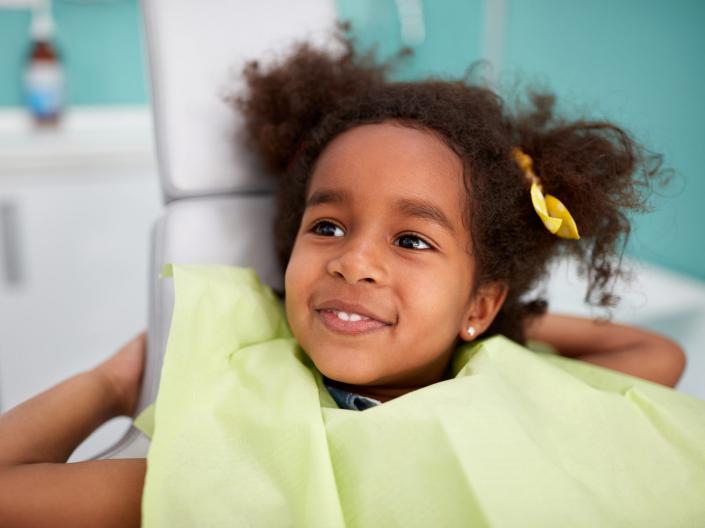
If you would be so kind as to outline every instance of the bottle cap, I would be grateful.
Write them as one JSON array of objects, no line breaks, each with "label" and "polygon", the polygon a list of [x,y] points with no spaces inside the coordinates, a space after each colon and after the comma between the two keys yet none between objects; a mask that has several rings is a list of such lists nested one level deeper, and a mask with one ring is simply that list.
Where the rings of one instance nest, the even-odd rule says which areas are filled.
[{"label": "bottle cap", "polygon": [[31,36],[34,41],[46,41],[50,39],[54,36],[55,29],[55,25],[48,7],[34,10],[31,25]]}]

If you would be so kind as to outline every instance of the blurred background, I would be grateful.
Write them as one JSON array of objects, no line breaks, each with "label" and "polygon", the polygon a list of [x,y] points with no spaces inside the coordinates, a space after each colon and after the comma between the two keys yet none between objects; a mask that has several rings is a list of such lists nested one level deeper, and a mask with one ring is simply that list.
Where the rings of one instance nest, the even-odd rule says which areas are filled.
[{"label": "blurred background", "polygon": [[[163,209],[155,152],[141,9],[138,0],[0,0],[0,410],[5,410],[64,377],[94,365],[147,325],[149,231]],[[679,389],[705,399],[705,361],[700,350],[705,342],[705,245],[702,213],[705,196],[705,149],[699,144],[705,137],[705,3],[695,0],[591,0],[334,0],[339,18],[351,21],[358,45],[365,49],[377,44],[381,58],[390,56],[404,45],[415,51],[396,73],[399,78],[411,79],[426,75],[461,76],[474,61],[487,61],[479,72],[502,93],[513,94],[518,84],[551,90],[567,114],[610,119],[630,130],[648,149],[664,154],[665,165],[675,170],[672,182],[652,196],[653,213],[637,217],[627,254],[640,272],[638,280],[625,290],[626,306],[616,313],[617,318],[663,332],[684,345],[690,362]],[[554,305],[560,310],[586,314],[571,270],[554,273]],[[266,31],[266,20],[256,26]]]}]

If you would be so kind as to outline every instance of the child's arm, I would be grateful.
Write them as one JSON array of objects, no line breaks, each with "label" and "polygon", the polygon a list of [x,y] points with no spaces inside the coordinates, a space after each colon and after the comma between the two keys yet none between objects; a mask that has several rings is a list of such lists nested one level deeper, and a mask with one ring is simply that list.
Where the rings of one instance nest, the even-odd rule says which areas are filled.
[{"label": "child's arm", "polygon": [[140,526],[140,504],[146,464],[144,459],[92,461],[68,464],[64,463],[80,442],[98,426],[114,416],[130,414],[135,405],[144,355],[144,336],[140,335],[107,361],[92,370],[76,375],[0,416],[0,526],[38,526],[75,527],[86,526],[117,527]]},{"label": "child's arm", "polygon": [[686,357],[682,349],[674,342],[664,337],[638,328],[617,324],[576,317],[548,314],[533,321],[527,329],[528,339],[546,342],[554,347],[560,355],[571,357],[662,384],[667,386],[674,387],[682,375],[686,362]]}]

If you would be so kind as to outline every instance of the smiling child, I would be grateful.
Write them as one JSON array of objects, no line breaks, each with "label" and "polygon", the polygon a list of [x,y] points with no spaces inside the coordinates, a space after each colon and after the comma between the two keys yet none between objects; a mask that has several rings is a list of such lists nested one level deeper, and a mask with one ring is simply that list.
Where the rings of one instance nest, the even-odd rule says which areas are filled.
[{"label": "smiling child", "polygon": [[[0,519],[2,526],[138,526],[142,518],[146,526],[514,526],[643,525],[644,518],[686,523],[705,516],[700,500],[705,476],[693,460],[702,460],[703,404],[669,389],[682,374],[685,358],[676,344],[651,333],[618,325],[545,314],[546,302],[534,294],[555,258],[571,255],[580,262],[588,278],[587,300],[602,307],[612,305],[611,285],[621,274],[621,256],[629,229],[627,214],[644,209],[647,188],[661,177],[660,158],[647,155],[623,130],[605,121],[565,120],[555,115],[552,96],[536,95],[528,107],[512,113],[492,90],[461,80],[390,81],[391,66],[356,54],[344,38],[341,52],[324,52],[302,43],[280,62],[264,68],[254,61],[245,69],[248,91],[235,97],[249,141],[267,167],[279,176],[275,240],[285,279],[284,307],[250,270],[173,266],[177,303],[158,397],[150,459],[63,463],[86,435],[109,417],[134,412],[143,362],[144,338],[137,338],[110,360],[47,391],[0,417]],[[560,356],[540,355],[522,347],[531,338],[553,344]]]}]

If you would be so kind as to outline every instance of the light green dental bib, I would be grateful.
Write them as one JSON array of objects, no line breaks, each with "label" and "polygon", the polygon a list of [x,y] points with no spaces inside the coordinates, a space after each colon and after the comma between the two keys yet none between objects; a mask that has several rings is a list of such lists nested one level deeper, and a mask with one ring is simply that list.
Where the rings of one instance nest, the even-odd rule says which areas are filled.
[{"label": "light green dental bib", "polygon": [[507,527],[672,528],[705,526],[705,403],[662,386],[563,357],[535,353],[499,336],[458,350],[453,361],[455,377],[361,412],[338,409],[322,384],[320,375],[291,337],[280,302],[251,270],[225,267],[174,266],[166,269],[175,281],[175,307],[156,406],[143,500],[143,527],[215,527]]}]

